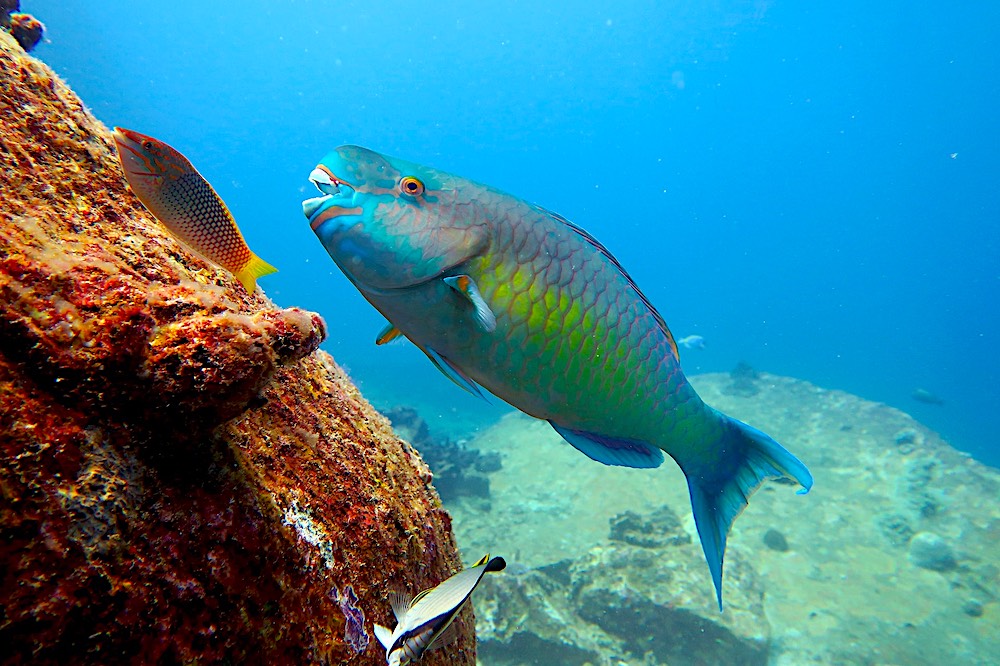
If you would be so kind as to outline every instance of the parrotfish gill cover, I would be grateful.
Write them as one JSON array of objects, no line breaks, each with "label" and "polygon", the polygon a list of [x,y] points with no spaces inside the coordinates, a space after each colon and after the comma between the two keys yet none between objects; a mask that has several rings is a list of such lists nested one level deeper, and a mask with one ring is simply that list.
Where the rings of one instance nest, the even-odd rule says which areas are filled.
[{"label": "parrotfish gill cover", "polygon": [[809,490],[813,479],[804,465],[767,435],[704,404],[682,373],[676,344],[665,322],[611,253],[589,234],[558,215],[510,195],[466,179],[355,146],[342,146],[324,158],[309,177],[324,195],[303,202],[303,211],[327,252],[361,293],[391,324],[378,338],[384,341],[401,334],[417,345],[444,374],[472,393],[481,386],[526,413],[549,422],[563,438],[586,455],[605,464],[645,468],[660,466],[666,451],[686,474],[696,524],[721,608],[723,559],[728,531],[758,485],[766,478],[787,477]]}]

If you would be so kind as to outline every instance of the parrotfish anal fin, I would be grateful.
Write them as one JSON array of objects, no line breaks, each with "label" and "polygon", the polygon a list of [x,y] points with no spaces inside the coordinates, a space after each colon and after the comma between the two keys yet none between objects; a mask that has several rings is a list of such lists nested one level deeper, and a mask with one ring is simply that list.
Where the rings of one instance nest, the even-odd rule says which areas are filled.
[{"label": "parrotfish anal fin", "polygon": [[459,386],[474,395],[486,400],[479,388],[466,374],[437,352],[431,348],[426,348],[424,350],[431,362],[446,376]]},{"label": "parrotfish anal fin", "polygon": [[660,466],[664,460],[663,451],[644,442],[632,440],[617,439],[596,434],[562,427],[549,420],[550,425],[570,444],[593,460],[609,465],[637,468],[654,468]]},{"label": "parrotfish anal fin", "polygon": [[392,642],[392,633],[390,629],[379,624],[375,623],[374,626],[374,632],[377,639],[383,647],[388,650]]},{"label": "parrotfish anal fin", "polygon": [[[785,477],[795,481],[801,485],[800,495],[808,491],[814,482],[810,472],[799,460],[766,434],[724,414],[718,413],[726,430],[725,440],[718,447],[736,460],[725,460],[713,465],[711,470],[687,469],[681,464],[687,478],[696,526],[717,594],[720,612],[722,608],[722,578],[724,555],[728,532],[733,522],[747,505],[749,497],[765,479]],[[717,470],[728,470],[727,474],[720,474]]]},{"label": "parrotfish anal fin", "polygon": [[389,593],[389,601],[393,612],[398,624],[402,624],[408,612],[415,600],[405,593],[401,591],[396,590]]},{"label": "parrotfish anal fin", "polygon": [[477,323],[485,332],[490,333],[496,329],[496,317],[482,296],[474,280],[466,274],[456,276],[443,278],[445,282],[457,292],[463,296],[474,306]]},{"label": "parrotfish anal fin", "polygon": [[397,339],[404,334],[392,324],[387,324],[379,333],[375,342],[376,345],[384,345]]},{"label": "parrotfish anal fin", "polygon": [[674,355],[675,359],[679,360],[679,352],[676,342],[665,321],[628,273],[609,250],[599,241],[588,232],[560,215],[536,205],[537,210],[566,226],[579,235],[602,254],[623,276],[656,320],[658,325],[665,334]]}]

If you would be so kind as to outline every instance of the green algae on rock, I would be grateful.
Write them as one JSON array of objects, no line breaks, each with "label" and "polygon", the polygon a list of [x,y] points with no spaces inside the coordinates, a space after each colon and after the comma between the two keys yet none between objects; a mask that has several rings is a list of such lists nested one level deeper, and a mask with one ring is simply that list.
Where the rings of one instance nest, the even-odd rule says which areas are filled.
[{"label": "green algae on rock", "polygon": [[[111,661],[383,664],[384,658],[365,626],[390,620],[386,595],[391,586],[426,589],[460,569],[447,513],[442,508],[425,465],[363,398],[329,356],[316,350],[326,332],[319,316],[295,308],[279,309],[260,294],[249,295],[227,274],[187,252],[161,229],[123,185],[108,131],[46,66],[23,53],[9,35],[0,33],[0,187],[5,195],[0,203],[0,639],[5,658],[15,663],[107,663]],[[475,664],[473,622],[468,611],[461,620],[461,639],[446,655],[429,655],[428,664]]]}]

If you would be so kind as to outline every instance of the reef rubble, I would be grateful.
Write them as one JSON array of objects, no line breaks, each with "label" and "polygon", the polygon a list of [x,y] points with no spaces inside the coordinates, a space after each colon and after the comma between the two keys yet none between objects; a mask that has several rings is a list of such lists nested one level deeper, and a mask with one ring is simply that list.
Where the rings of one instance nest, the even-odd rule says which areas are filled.
[{"label": "reef rubble", "polygon": [[[384,664],[384,652],[370,634],[372,621],[391,624],[387,592],[398,586],[413,592],[434,585],[461,567],[447,514],[442,508],[426,465],[366,401],[330,356],[317,349],[326,332],[320,316],[294,308],[279,309],[259,291],[248,295],[232,276],[189,253],[160,227],[125,188],[109,132],[47,66],[24,53],[10,35],[0,31],[0,387],[0,643],[5,663],[321,663]],[[427,664],[475,664],[474,620],[467,610],[459,620],[461,638],[446,653],[428,655]]]},{"label": "reef rubble", "polygon": [[764,483],[730,533],[723,586],[725,609],[720,615],[697,539],[683,476],[673,465],[655,470],[632,470],[599,466],[565,445],[547,424],[513,413],[470,442],[471,447],[503,456],[503,467],[491,475],[491,520],[476,520],[464,497],[450,505],[460,545],[471,556],[488,544],[509,554],[508,575],[485,580],[477,592],[478,648],[483,666],[518,666],[541,663],[653,666],[657,664],[766,664],[773,666],[864,664],[995,664],[1000,647],[1000,472],[958,451],[902,411],[839,391],[823,389],[801,380],[757,372],[753,390],[732,391],[734,376],[719,374],[693,376],[690,381],[708,403],[771,434],[808,464],[816,479],[811,493],[798,497],[788,485]]}]

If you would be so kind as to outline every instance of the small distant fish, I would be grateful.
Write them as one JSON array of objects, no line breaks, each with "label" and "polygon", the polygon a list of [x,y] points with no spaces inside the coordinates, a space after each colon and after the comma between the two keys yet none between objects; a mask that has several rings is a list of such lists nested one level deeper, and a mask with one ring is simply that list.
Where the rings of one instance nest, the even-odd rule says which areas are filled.
[{"label": "small distant fish", "polygon": [[420,593],[412,600],[401,594],[392,594],[390,600],[397,623],[394,631],[376,623],[374,629],[376,637],[386,650],[386,659],[388,666],[401,666],[420,659],[425,651],[447,645],[455,636],[452,622],[487,572],[500,572],[507,566],[503,557],[491,558],[488,553],[474,565],[450,577],[435,587]]},{"label": "small distant fish", "polygon": [[196,253],[231,272],[251,295],[255,291],[257,278],[278,271],[250,250],[225,203],[206,180],[180,152],[161,141],[134,131],[115,127],[114,138],[126,180],[143,205],[176,237]]},{"label": "small distant fish", "polygon": [[943,405],[946,403],[942,398],[930,391],[922,388],[916,388],[911,395],[913,399],[926,404]]},{"label": "small distant fish", "polygon": [[703,337],[698,335],[690,335],[685,337],[684,337],[677,340],[677,344],[688,349],[705,349],[705,341]]}]

